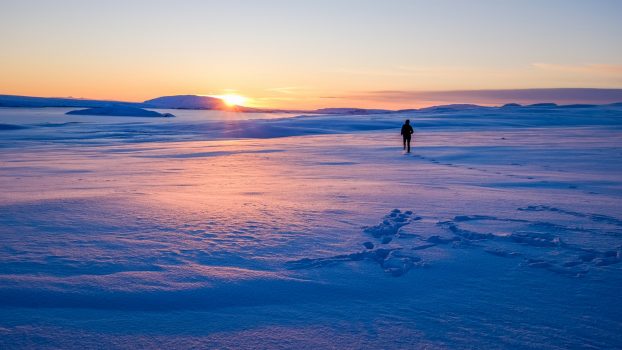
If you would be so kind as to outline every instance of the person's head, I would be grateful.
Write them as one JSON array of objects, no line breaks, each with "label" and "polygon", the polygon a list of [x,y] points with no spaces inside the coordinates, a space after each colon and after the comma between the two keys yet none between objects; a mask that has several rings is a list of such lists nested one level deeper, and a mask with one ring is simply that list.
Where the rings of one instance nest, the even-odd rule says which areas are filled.
[{"label": "person's head", "polygon": [[410,124],[410,120],[408,118],[406,121],[405,119],[405,124],[408,125]]}]

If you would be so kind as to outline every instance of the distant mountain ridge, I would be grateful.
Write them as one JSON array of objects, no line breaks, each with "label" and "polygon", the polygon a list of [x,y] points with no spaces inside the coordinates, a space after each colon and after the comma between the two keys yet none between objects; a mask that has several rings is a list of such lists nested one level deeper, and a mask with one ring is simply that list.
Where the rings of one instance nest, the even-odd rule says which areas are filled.
[{"label": "distant mountain ridge", "polygon": [[54,107],[80,107],[87,108],[110,107],[128,107],[162,109],[188,109],[211,110],[220,110],[244,112],[263,112],[264,110],[241,106],[230,106],[224,103],[222,99],[207,96],[191,95],[183,95],[165,96],[159,97],[142,102],[131,102],[107,100],[80,99],[74,98],[37,97],[14,95],[0,95],[0,107],[29,107],[33,108]]},{"label": "distant mountain ridge", "polygon": [[[448,112],[465,109],[508,108],[589,108],[597,105],[589,104],[581,104],[559,105],[552,103],[537,103],[529,105],[522,105],[515,103],[508,103],[499,107],[482,106],[474,104],[452,104],[413,109],[390,110],[384,109],[346,108],[323,108],[315,110],[292,110],[264,109],[241,106],[229,106],[221,99],[215,97],[195,95],[183,95],[163,96],[141,102],[131,102],[107,100],[77,99],[71,98],[37,97],[14,95],[0,95],[0,107],[28,107],[32,108],[49,107],[74,107],[91,108],[114,107],[128,107],[158,109],[182,109],[205,110],[217,110],[243,112],[279,113],[301,113],[346,115],[371,114],[380,114],[400,112]],[[605,104],[614,107],[622,106],[622,102]]]}]

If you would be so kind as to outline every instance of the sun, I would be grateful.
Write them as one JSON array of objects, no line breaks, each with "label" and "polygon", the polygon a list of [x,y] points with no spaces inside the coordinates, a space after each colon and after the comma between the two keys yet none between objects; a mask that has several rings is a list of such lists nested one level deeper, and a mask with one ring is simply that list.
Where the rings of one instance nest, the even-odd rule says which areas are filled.
[{"label": "sun", "polygon": [[235,94],[227,94],[218,96],[217,97],[221,99],[222,99],[224,103],[228,106],[243,106],[244,104],[247,100],[247,98],[243,96]]}]

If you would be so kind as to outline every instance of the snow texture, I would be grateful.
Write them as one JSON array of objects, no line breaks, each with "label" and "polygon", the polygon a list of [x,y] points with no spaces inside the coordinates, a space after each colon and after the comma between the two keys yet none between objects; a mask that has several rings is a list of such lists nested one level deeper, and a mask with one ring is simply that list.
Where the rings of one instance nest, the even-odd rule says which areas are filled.
[{"label": "snow texture", "polygon": [[[296,116],[179,110],[176,118],[120,118],[66,115],[67,108],[0,108],[0,349],[37,348],[164,348],[282,349],[367,348],[390,349],[577,349],[622,347],[622,306],[619,295],[622,277],[622,105],[578,107],[541,105],[491,108],[458,106],[398,113]],[[408,117],[414,126],[413,154],[402,154],[399,126]]]}]

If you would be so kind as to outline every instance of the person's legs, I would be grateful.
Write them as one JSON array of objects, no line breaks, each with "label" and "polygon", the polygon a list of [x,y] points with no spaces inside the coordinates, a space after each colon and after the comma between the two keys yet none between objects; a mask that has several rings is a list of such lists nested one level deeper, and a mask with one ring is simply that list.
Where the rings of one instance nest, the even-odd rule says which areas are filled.
[{"label": "person's legs", "polygon": [[411,138],[407,138],[408,139],[405,139],[406,144],[407,142],[407,153],[410,153],[410,148],[411,148],[410,144],[411,142]]},{"label": "person's legs", "polygon": [[407,150],[406,149],[407,138],[405,137],[403,137],[403,150]]}]

